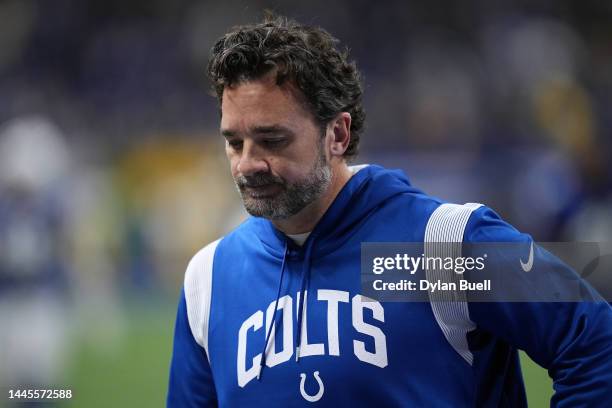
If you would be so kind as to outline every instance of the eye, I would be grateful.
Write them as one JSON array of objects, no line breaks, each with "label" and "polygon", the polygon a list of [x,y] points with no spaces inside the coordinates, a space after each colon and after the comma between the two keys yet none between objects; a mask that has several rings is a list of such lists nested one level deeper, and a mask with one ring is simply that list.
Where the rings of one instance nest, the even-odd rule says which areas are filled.
[{"label": "eye", "polygon": [[282,147],[287,141],[287,139],[283,138],[276,138],[272,139],[265,139],[263,142],[265,146],[271,148],[275,148]]},{"label": "eye", "polygon": [[232,140],[228,140],[227,142],[230,147],[235,150],[238,150],[242,148],[243,142],[242,140],[234,139]]}]

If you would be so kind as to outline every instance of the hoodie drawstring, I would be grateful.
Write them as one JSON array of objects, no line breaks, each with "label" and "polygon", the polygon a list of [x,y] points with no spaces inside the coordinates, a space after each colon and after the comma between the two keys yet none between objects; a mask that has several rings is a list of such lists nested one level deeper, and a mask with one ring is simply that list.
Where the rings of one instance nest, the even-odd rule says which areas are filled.
[{"label": "hoodie drawstring", "polygon": [[283,279],[286,267],[286,263],[288,251],[288,246],[286,242],[285,244],[284,253],[281,268],[280,277],[273,315],[265,340],[262,352],[262,357],[260,363],[260,367],[257,379],[261,380],[262,373],[265,366],[266,354],[268,344],[273,326],[275,326],[279,300],[282,287]]},{"label": "hoodie drawstring", "polygon": [[298,361],[300,356],[300,351],[302,328],[303,318],[307,296],[306,292],[308,283],[310,280],[311,258],[312,249],[314,241],[311,239],[309,244],[306,249],[304,260],[304,264],[302,272],[302,280],[299,293],[300,293],[298,312],[296,336],[296,361]]},{"label": "hoodie drawstring", "polygon": [[[297,319],[296,342],[296,361],[299,361],[303,318],[306,307],[305,305],[307,296],[306,291],[310,279],[311,257],[314,240],[310,239],[305,251],[304,264],[302,271],[302,277],[299,294],[298,315]],[[271,323],[268,329],[265,340],[262,352],[262,357],[260,363],[260,367],[257,379],[261,380],[263,370],[265,366],[267,350],[273,326],[275,326],[278,307],[286,265],[288,254],[288,244],[285,243],[284,253],[281,268],[279,284]]]}]

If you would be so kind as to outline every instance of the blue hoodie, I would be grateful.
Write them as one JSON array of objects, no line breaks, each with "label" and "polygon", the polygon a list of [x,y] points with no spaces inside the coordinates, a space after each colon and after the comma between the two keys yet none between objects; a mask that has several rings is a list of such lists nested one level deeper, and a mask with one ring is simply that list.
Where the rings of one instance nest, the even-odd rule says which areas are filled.
[{"label": "blue hoodie", "polygon": [[361,169],[349,180],[301,248],[265,219],[252,217],[228,235],[204,248],[189,262],[178,308],[167,403],[168,407],[243,406],[358,406],[465,407],[527,406],[517,349],[525,350],[533,360],[549,370],[556,390],[552,406],[612,406],[612,311],[606,303],[468,303],[450,315],[430,302],[378,302],[361,295],[360,262],[361,242],[424,242],[433,220],[455,220],[454,237],[458,242],[529,242],[531,238],[501,220],[492,210],[483,206],[445,204],[412,187],[403,173],[371,165]]}]

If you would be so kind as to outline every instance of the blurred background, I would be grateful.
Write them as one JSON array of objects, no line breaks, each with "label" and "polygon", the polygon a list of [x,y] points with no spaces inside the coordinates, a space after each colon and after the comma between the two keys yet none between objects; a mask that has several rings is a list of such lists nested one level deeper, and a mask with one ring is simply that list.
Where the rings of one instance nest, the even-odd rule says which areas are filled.
[{"label": "blurred background", "polygon": [[[218,111],[204,74],[209,49],[215,40],[233,25],[259,21],[266,7],[304,23],[323,26],[348,47],[364,74],[367,126],[358,163],[377,163],[406,170],[413,183],[432,194],[453,202],[479,201],[493,207],[506,219],[538,240],[612,241],[612,3],[603,1],[398,1],[374,2],[362,0],[308,1],[21,0],[1,0],[0,5],[0,390],[0,407],[8,403],[6,388],[72,388],[74,398],[61,406],[164,406],[176,302],[187,262],[198,249],[235,227],[245,217],[232,183],[218,130]],[[524,358],[526,379],[531,405],[544,406],[552,391],[546,373]]]}]

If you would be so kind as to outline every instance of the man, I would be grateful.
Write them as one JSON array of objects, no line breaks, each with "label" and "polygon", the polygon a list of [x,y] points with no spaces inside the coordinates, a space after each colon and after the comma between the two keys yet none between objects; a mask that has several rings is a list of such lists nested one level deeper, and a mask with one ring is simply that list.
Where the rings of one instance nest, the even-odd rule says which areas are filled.
[{"label": "man", "polygon": [[522,348],[538,363],[548,368],[557,388],[552,403],[559,406],[605,406],[612,400],[612,313],[606,303],[458,303],[448,311],[435,302],[378,302],[363,296],[360,280],[361,242],[430,242],[437,236],[455,242],[530,242],[529,236],[521,234],[485,206],[444,204],[412,187],[403,173],[374,166],[348,167],[347,162],[356,156],[364,119],[357,68],[335,46],[336,41],[325,31],[278,18],[235,29],[215,43],[208,69],[221,105],[221,129],[231,170],[245,207],[252,217],[225,237],[203,248],[189,263],[178,309],[167,406],[299,406],[313,404],[324,406],[526,406],[517,350]]}]

